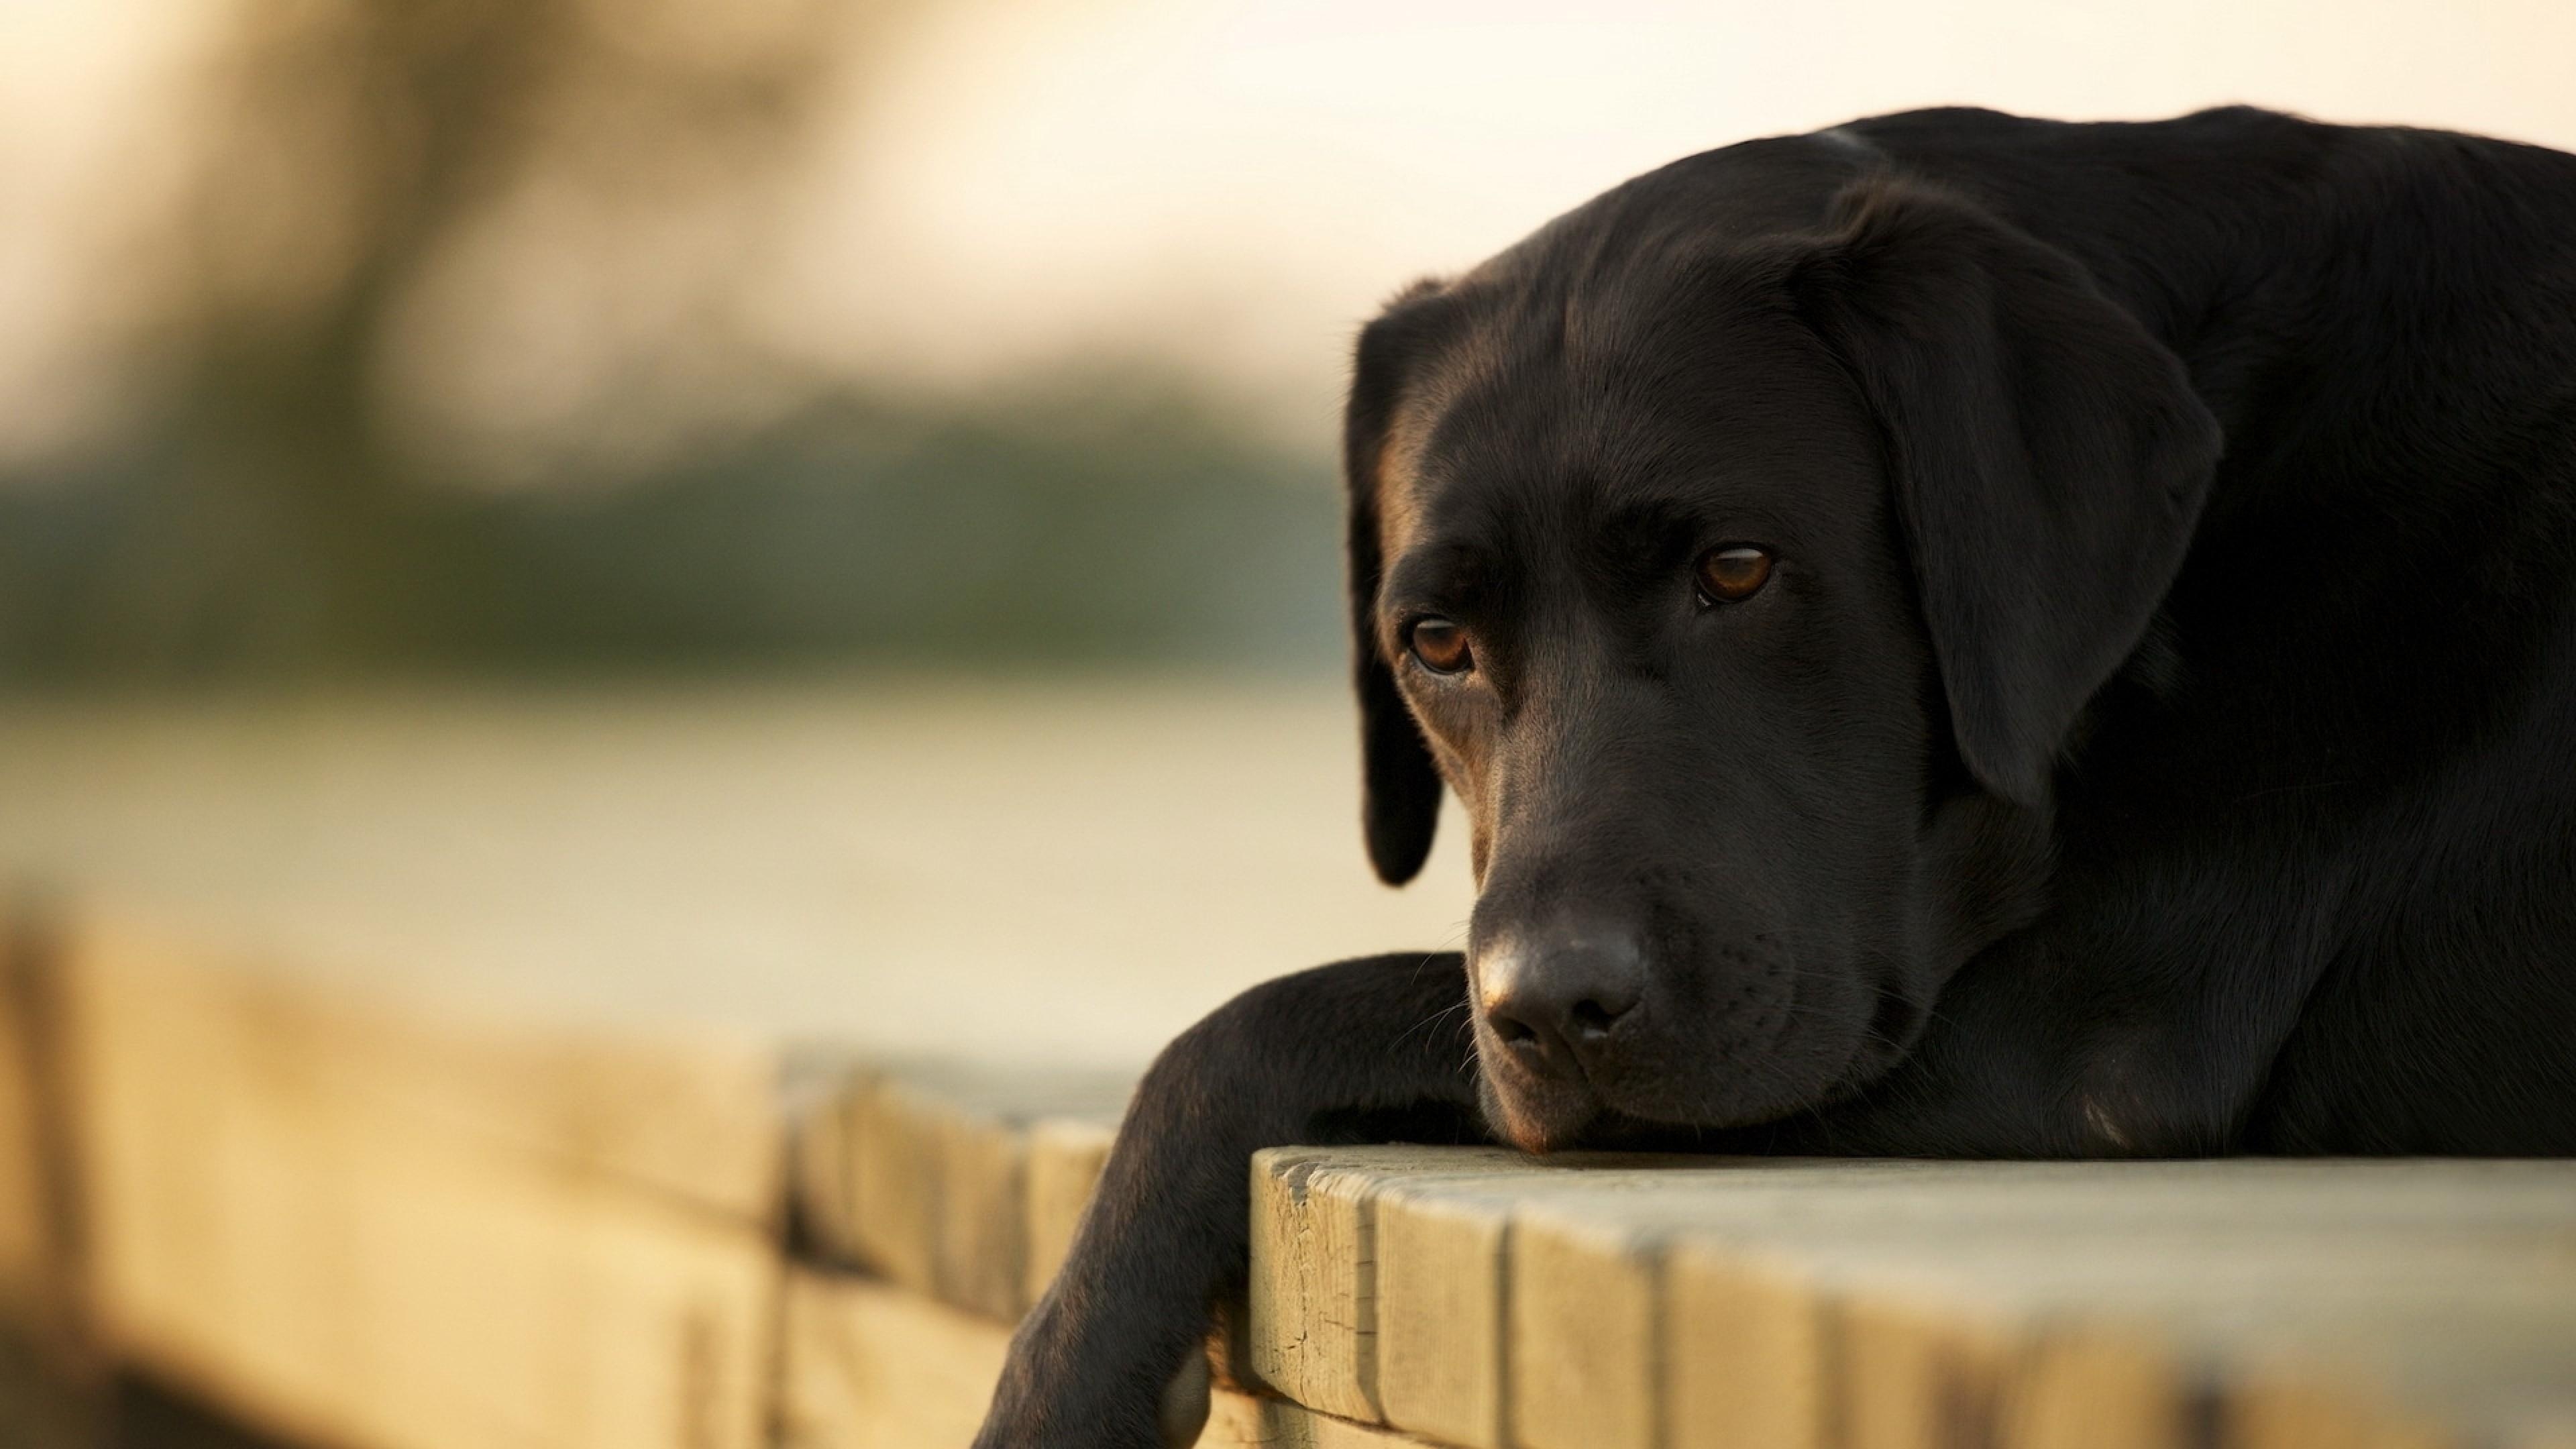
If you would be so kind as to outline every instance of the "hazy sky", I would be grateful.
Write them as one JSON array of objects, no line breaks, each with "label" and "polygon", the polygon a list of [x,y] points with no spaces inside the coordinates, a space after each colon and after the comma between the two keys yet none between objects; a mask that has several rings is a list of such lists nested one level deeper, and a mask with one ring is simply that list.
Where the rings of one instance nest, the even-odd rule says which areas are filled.
[{"label": "hazy sky", "polygon": [[[1325,435],[1351,327],[1407,278],[1466,265],[1625,175],[1708,146],[1920,104],[1964,101],[2067,117],[2148,117],[2239,99],[2340,119],[2446,125],[2576,148],[2576,4],[2555,0],[2430,4],[2385,0],[2009,0],[1547,5],[1341,0],[952,0],[904,35],[891,65],[838,98],[786,198],[748,242],[718,228],[693,246],[644,251],[632,224],[493,229],[529,247],[489,246],[442,296],[435,338],[390,371],[443,398],[438,425],[545,424],[629,373],[623,354],[698,344],[639,324],[664,292],[721,293],[729,334],[763,355],[872,380],[971,386],[1101,349],[1165,359],[1264,402],[1291,432]],[[225,15],[225,0],[8,0],[0,5],[0,456],[37,450],[115,422],[137,324],[117,297],[116,248],[152,222],[154,132],[183,106],[188,57]]]},{"label": "hazy sky", "polygon": [[[1001,0],[957,5],[919,43],[863,134],[888,163],[858,182],[818,192],[811,264],[828,268],[859,255],[921,285],[813,290],[850,310],[808,314],[818,347],[874,336],[860,318],[920,340],[942,366],[972,367],[1086,334],[1176,336],[1251,373],[1275,372],[1304,394],[1328,397],[1352,321],[1411,276],[1466,265],[1621,178],[1678,156],[1750,136],[1814,128],[1876,111],[1955,101],[2078,118],[2151,117],[2241,99],[2342,119],[2440,124],[2576,146],[2576,6],[2555,0],[2432,5],[2394,0],[1965,0],[1808,0],[1804,3],[1534,5],[1321,0],[1218,4],[1172,0],[1044,6]],[[1020,324],[940,327],[948,314]]]}]

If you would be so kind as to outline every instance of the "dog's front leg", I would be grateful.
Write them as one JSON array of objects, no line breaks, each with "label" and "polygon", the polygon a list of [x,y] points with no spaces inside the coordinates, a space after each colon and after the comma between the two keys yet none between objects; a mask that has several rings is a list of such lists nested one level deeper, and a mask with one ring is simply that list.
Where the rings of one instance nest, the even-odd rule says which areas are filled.
[{"label": "dog's front leg", "polygon": [[1016,1334],[977,1449],[1070,1449],[1070,1445],[1142,1449],[1193,1436],[1205,1409],[1204,1379],[1189,1374],[1219,1298],[1241,1292],[1247,1271],[1250,1154],[1267,1145],[1404,1136],[1454,1141],[1482,1137],[1475,1109],[1475,1062],[1462,957],[1454,953],[1413,953],[1342,962],[1282,978],[1245,992],[1175,1040],[1148,1071],[1130,1108],[1065,1267]]}]

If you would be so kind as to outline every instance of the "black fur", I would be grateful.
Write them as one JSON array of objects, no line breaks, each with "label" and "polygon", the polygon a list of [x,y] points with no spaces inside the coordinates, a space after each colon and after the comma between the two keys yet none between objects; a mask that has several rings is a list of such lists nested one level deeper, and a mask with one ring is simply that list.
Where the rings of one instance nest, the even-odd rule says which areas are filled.
[{"label": "black fur", "polygon": [[[2143,125],[2065,125],[1965,110],[1914,113],[1699,155],[1614,189],[1464,277],[1409,292],[1363,335],[1349,417],[1352,585],[1371,859],[1397,882],[1427,853],[1444,780],[1466,804],[1481,890],[1465,954],[1347,962],[1263,986],[1181,1038],[1148,1077],[1064,1277],[1022,1328],[981,1444],[1151,1444],[1158,1395],[1244,1267],[1244,1154],[1259,1144],[1388,1131],[1499,1137],[1529,1147],[1686,1142],[1729,1150],[2053,1157],[2261,1152],[2563,1154],[2576,1149],[2576,156],[2439,132],[2332,127],[2241,108]],[[1738,542],[1772,551],[1771,582],[1741,603],[1695,597],[1693,559]],[[1467,629],[1475,667],[1440,676],[1408,657],[1407,626],[1427,614]]]}]

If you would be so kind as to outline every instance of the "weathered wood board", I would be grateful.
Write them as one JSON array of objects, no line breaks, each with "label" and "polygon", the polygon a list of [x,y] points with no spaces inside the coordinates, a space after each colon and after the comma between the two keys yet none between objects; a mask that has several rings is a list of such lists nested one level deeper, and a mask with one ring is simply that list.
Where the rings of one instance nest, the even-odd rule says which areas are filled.
[{"label": "weathered wood board", "polygon": [[57,1266],[69,1249],[64,1237],[58,1178],[65,1164],[58,1138],[56,993],[50,941],[25,902],[0,897],[0,1306],[19,1322],[48,1313],[60,1293]]},{"label": "weathered wood board", "polygon": [[94,1406],[104,1378],[91,1331],[82,1272],[84,1238],[69,1101],[72,1086],[65,1030],[66,1006],[59,935],[49,903],[24,893],[0,896],[0,1334],[16,1368],[45,1382],[21,1386],[21,1397],[56,1402],[63,1412],[78,1414]]},{"label": "weathered wood board", "polygon": [[[1470,1181],[1514,1163],[1515,1155],[1500,1149],[1376,1148],[1282,1148],[1256,1155],[1251,1173],[1254,1227],[1251,1242],[1249,1368],[1258,1379],[1299,1402],[1359,1421],[1385,1421],[1385,1356],[1377,1318],[1385,1301],[1377,1286],[1389,1246],[1379,1234],[1390,1216],[1376,1200],[1381,1191],[1402,1191],[1431,1183]],[[1422,1340],[1468,1338],[1487,1329],[1472,1316],[1427,1303],[1421,1305]],[[1451,1350],[1437,1356],[1470,1372],[1479,1355]],[[1411,1421],[1427,1432],[1443,1432],[1436,1413]],[[1399,1375],[1420,1362],[1418,1356],[1394,1367]]]},{"label": "weathered wood board", "polygon": [[[89,1243],[87,1296],[109,1345],[267,1430],[301,1441],[366,1449],[452,1449],[488,1445],[752,1449],[765,1433],[781,1264],[759,1181],[774,1180],[778,1116],[748,1111],[752,1086],[682,1055],[676,1062],[618,1044],[557,1059],[520,1037],[439,1039],[430,1024],[322,995],[236,954],[202,952],[94,913],[71,926],[65,963]],[[688,1088],[615,1099],[614,1084],[659,1085],[669,1071]]]},{"label": "weathered wood board", "polygon": [[798,1217],[822,1252],[941,1301],[1006,1321],[1016,1318],[1043,1292],[1070,1243],[1134,1081],[1132,1074],[1099,1070],[1012,1070],[916,1060],[851,1070],[837,1087],[806,1106],[795,1127]]},{"label": "weathered wood board", "polygon": [[[496,1030],[318,987],[248,957],[91,912],[74,917],[54,977],[81,1149],[89,1301],[109,1342],[274,1431],[358,1449],[434,1449],[463,1444],[751,1446],[778,1422],[811,1449],[962,1442],[981,1412],[1012,1320],[1042,1290],[1104,1161],[1125,1078],[1110,1073],[1000,1072],[902,1062],[805,1073],[792,1185],[778,1155],[788,1111],[772,1056]],[[2576,1170],[2518,1163],[1939,1164],[1563,1156],[1535,1162],[1498,1149],[1275,1148],[1252,1163],[1254,1272],[1242,1357],[1284,1400],[1219,1390],[1207,1444],[1380,1445],[1424,1439],[1476,1449],[1692,1449],[1696,1446],[2055,1449],[2300,1449],[2325,1444],[2562,1449],[2576,1386]],[[783,1263],[775,1204],[789,1191],[818,1245],[884,1275],[866,1280]]]},{"label": "weathered wood board", "polygon": [[1489,1154],[1394,1148],[1272,1151],[1257,1158],[1256,1248],[1255,1348],[1323,1338],[1331,1353],[1304,1352],[1280,1373],[1292,1395],[1481,1449],[1768,1444],[1904,1449],[1964,1442],[2180,1449],[2205,1423],[2242,1449],[2334,1442],[2346,1432],[2421,1444],[2549,1442],[2576,1407],[2576,1163],[1933,1164],[1566,1158],[1498,1165]]}]

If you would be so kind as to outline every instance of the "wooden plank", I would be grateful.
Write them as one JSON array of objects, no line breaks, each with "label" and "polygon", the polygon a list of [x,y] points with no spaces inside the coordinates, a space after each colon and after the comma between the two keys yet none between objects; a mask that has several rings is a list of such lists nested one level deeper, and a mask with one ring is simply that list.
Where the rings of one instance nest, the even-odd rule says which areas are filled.
[{"label": "wooden plank", "polygon": [[597,1158],[530,1150],[544,1132],[483,1131],[456,1114],[419,1111],[403,1091],[349,1090],[351,1062],[337,1051],[307,1049],[296,1026],[338,1023],[343,1006],[309,1015],[271,975],[250,992],[238,962],[200,959],[165,940],[99,927],[73,937],[68,972],[91,1239],[89,1295],[113,1348],[289,1440],[379,1449],[468,1449],[468,1445],[750,1447],[762,1441],[780,1267],[773,1239],[761,1224],[637,1181]]},{"label": "wooden plank", "polygon": [[86,1234],[82,1220],[58,910],[42,891],[0,891],[0,1440],[61,1449],[109,1444],[110,1366],[100,1349],[85,1292]]},{"label": "wooden plank", "polygon": [[[780,1423],[785,1449],[956,1449],[970,1441],[988,1405],[1008,1345],[1008,1328],[869,1277],[802,1267],[789,1277]],[[1197,1445],[1202,1449],[1390,1449],[1422,1442],[1387,1430],[1340,1420],[1279,1400],[1219,1391]]]},{"label": "wooden plank", "polygon": [[1517,1212],[1508,1248],[1507,1400],[1511,1435],[1533,1449],[1581,1445],[1616,1449],[1659,1444],[1665,1419],[1659,1399],[1657,1327],[1660,1316],[1660,1265],[1616,1224],[1599,1231],[1578,1216],[1552,1221]]},{"label": "wooden plank", "polygon": [[1918,1302],[1902,1294],[1874,1295],[1863,1293],[1843,1302],[1833,1314],[1839,1403],[1829,1401],[1828,1422],[1838,1423],[1849,1449],[1933,1449],[1937,1446],[1992,1442],[2001,1375],[2013,1349],[2008,1326],[1937,1302]]},{"label": "wooden plank", "polygon": [[[1659,1254],[1686,1240],[1708,1256],[1788,1255],[1806,1274],[1826,1331],[1824,1419],[1851,1449],[1906,1449],[1954,1443],[2176,1446],[2187,1443],[2198,1359],[2218,1354],[2226,1374],[2261,1363],[2266,1344],[2308,1347],[2332,1359],[2352,1351],[2328,1321],[2304,1321],[2279,1305],[2342,1303],[2363,1322],[2435,1318],[2453,1327],[2507,1307],[2491,1284],[2458,1296],[2437,1291],[2443,1278],[2551,1270],[2551,1247],[2567,1230],[2391,1221],[2386,1204],[2362,1204],[2359,1223],[2338,1230],[2326,1208],[2302,1222],[2262,1223],[2266,1193],[2231,1202],[2221,1180],[2075,1176],[2007,1170],[2001,1192],[1987,1171],[1965,1168],[1863,1186],[1819,1180],[1811,1201],[1766,1217],[1760,1195],[1691,1205],[1688,1194],[1562,1197],[1527,1212],[1514,1226],[1514,1425],[1532,1446],[1573,1443],[1586,1422],[1600,1443],[1693,1443],[1703,1424],[1683,1418],[1681,1382],[1702,1362],[1683,1352],[1674,1272]],[[2185,1222],[2163,1230],[2097,1220],[2092,1210],[2115,1195],[2133,1220],[2158,1198]],[[1758,1318],[1761,1307],[1708,1292],[1691,1310],[1702,1323]],[[2405,1390],[2428,1361],[2424,1349],[2379,1358],[2379,1379]],[[1660,1266],[1666,1298],[1661,1339],[1643,1336],[1653,1276]],[[1662,1366],[1661,1420],[1630,1354]],[[2576,1316],[2560,1315],[2559,1353],[2576,1350]],[[1576,1346],[1619,1345],[1605,1363],[1585,1364]],[[2475,1403],[2454,1405],[2456,1422],[2476,1422]],[[2555,1275],[2576,1302],[2576,1279],[2561,1265]]]},{"label": "wooden plank", "polygon": [[2256,1277],[2250,1303],[2185,1305],[2179,1328],[2227,1363],[2215,1384],[2212,1416],[2220,1442],[2234,1449],[2300,1449],[2317,1444],[2484,1446],[2540,1441],[2576,1422],[2576,1288],[2564,1260],[2485,1262],[2418,1241],[2404,1250],[2427,1260],[2423,1279],[2390,1287],[2328,1283],[2295,1286]]},{"label": "wooden plank", "polygon": [[962,1063],[911,1061],[876,1066],[853,1074],[832,1098],[814,1105],[795,1127],[798,1139],[800,1214],[828,1255],[959,1307],[1007,1321],[1023,1312],[1061,1259],[1134,1079],[1125,1073],[1078,1069],[1001,1069]]},{"label": "wooden plank", "polygon": [[[1378,1226],[1382,1192],[1487,1175],[1519,1159],[1503,1149],[1391,1146],[1275,1149],[1255,1154],[1252,1166],[1252,1219],[1246,1355],[1252,1375],[1296,1401],[1337,1416],[1362,1421],[1387,1420],[1380,1379],[1380,1275],[1383,1262]],[[1474,1318],[1452,1317],[1407,1303],[1407,1311],[1427,1313],[1445,1339],[1485,1332]],[[1419,1251],[1438,1252],[1452,1245],[1436,1234],[1417,1243]]]},{"label": "wooden plank", "polygon": [[797,1268],[788,1277],[780,1421],[785,1449],[961,1449],[973,1439],[987,1408],[1008,1348],[1009,1329],[990,1320],[865,1277]]},{"label": "wooden plank", "polygon": [[[574,1028],[542,1016],[473,1009],[390,986],[361,990],[255,937],[215,935],[175,926],[153,909],[125,900],[93,897],[70,903],[61,930],[94,958],[116,961],[122,970],[182,977],[172,986],[241,1038],[271,1079],[401,1124],[481,1139],[568,1171],[642,1189],[747,1221],[773,1222],[782,1198],[786,1144],[782,1099],[786,1054],[774,1046],[722,1031]],[[387,969],[389,981],[422,974]]]},{"label": "wooden plank", "polygon": [[1664,1261],[1663,1389],[1670,1442],[1678,1449],[1822,1449],[1837,1426],[1829,1416],[1827,1315],[1810,1279],[1791,1262],[1683,1240],[1670,1246]]},{"label": "wooden plank", "polygon": [[[934,1167],[930,1281],[942,1300],[1012,1321],[1026,1309],[1027,1136],[1017,1123],[942,1103],[923,1110]],[[926,1092],[914,1100],[932,1102]]]},{"label": "wooden plank", "polygon": [[2576,1269],[2563,1254],[2568,1232],[2384,1224],[2366,1228],[2250,1222],[2219,1230],[2085,1232],[2080,1225],[1899,1237],[1849,1230],[1799,1249],[1845,1320],[1903,1312],[1916,1325],[1911,1341],[1858,1353],[1847,1339],[1840,1360],[1852,1403],[1872,1393],[1897,1400],[1876,1422],[1902,1426],[1876,1438],[1854,1431],[1851,1442],[1927,1443],[1924,1413],[1935,1394],[1902,1395],[1905,1355],[1952,1354],[1935,1379],[1982,1394],[1997,1443],[2090,1445],[2107,1441],[2096,1410],[2106,1399],[2127,1405],[2117,1421],[2133,1444],[2189,1444],[2193,1405],[2207,1398],[2229,1444],[2262,1445],[2314,1442],[2471,1443],[2497,1438],[2509,1418],[2533,1407],[2566,1406],[2576,1383]]},{"label": "wooden plank", "polygon": [[2292,1381],[2245,1386],[2230,1394],[2220,1415],[2217,1441],[2227,1449],[2455,1449],[2462,1441],[2438,1427],[2402,1414],[2375,1396],[2358,1395],[2347,1386],[2326,1387],[2314,1382]]},{"label": "wooden plank", "polygon": [[[1679,1228],[1734,1221],[1760,1224],[1805,1211],[1809,1200],[1953,1169],[1894,1162],[1789,1163],[1707,1158],[1570,1157],[1562,1168],[1538,1169],[1512,1196],[1504,1272],[1509,1294],[1504,1406],[1499,1414],[1517,1442],[1539,1449],[1573,1445],[1659,1446],[1669,1442],[1702,1442],[1712,1425],[1682,1426],[1673,1404],[1681,1398],[1704,1399],[1697,1362],[1675,1356],[1664,1248]],[[1718,1423],[1797,1419],[1794,1395],[1813,1385],[1821,1371],[1811,1359],[1783,1365],[1788,1375]],[[1770,1357],[1820,1352],[1821,1339],[1782,1323],[1786,1336],[1767,1347]],[[1703,1297],[1724,1285],[1750,1290],[1750,1282],[1696,1284]],[[1740,1306],[1728,1303],[1718,1321],[1732,1322]],[[1758,1296],[1746,1313],[1768,1305]]]},{"label": "wooden plank", "polygon": [[1375,1216],[1378,1326],[1376,1384],[1387,1421],[1442,1440],[1471,1445],[1500,1444],[1507,1430],[1501,1419],[1508,1304],[1502,1266],[1507,1246],[1509,1196],[1425,1193],[1420,1182],[1398,1177],[1381,1192]]},{"label": "wooden plank", "polygon": [[80,1246],[63,1042],[58,940],[49,911],[31,895],[0,896],[0,1317],[57,1372],[77,1372],[84,1354],[77,1276]]},{"label": "wooden plank", "polygon": [[[2284,1403],[2346,1369],[2328,1400],[2398,1436],[2420,1420],[2493,1437],[2564,1413],[2551,1384],[2576,1385],[2576,1165],[2489,1163],[1976,1164],[1755,1162],[1563,1170],[1565,1159],[1443,1178],[1438,1154],[1342,1149],[1331,1158],[1334,1202],[1368,1204],[1369,1301],[1343,1266],[1276,1257],[1293,1281],[1273,1298],[1315,1297],[1297,1310],[1309,1322],[1370,1316],[1373,1356],[1327,1386],[1370,1385],[1388,1421],[1473,1446],[1836,1444],[1891,1449],[1974,1440],[2021,1448],[2184,1445],[2207,1412],[2246,1445],[2297,1444]],[[1498,1307],[1510,1324],[1498,1356],[1482,1327]]]},{"label": "wooden plank", "polygon": [[1676,1160],[1574,1154],[1538,1161],[1501,1149],[1389,1146],[1336,1149],[1280,1149],[1254,1158],[1252,1334],[1256,1371],[1296,1400],[1466,1444],[1503,1443],[1507,1283],[1503,1260],[1510,1218],[1527,1204],[1601,1173]]},{"label": "wooden plank", "polygon": [[[2136,1328],[2052,1321],[2020,1334],[2012,1345],[2015,1361],[2000,1367],[1994,1403],[1994,1442],[2002,1449],[2149,1449],[2197,1443],[2200,1396],[2197,1372],[2178,1359],[2171,1346]],[[1977,1332],[1986,1326],[1972,1317],[1969,1331]]]},{"label": "wooden plank", "polygon": [[2495,1449],[2576,1449],[2576,1406],[2562,1405],[2536,1409],[2515,1416],[2501,1427]]},{"label": "wooden plank", "polygon": [[[1389,1423],[1461,1444],[1492,1447],[1518,1441],[1632,1442],[1678,1432],[1657,1396],[1710,1397],[1694,1369],[1679,1387],[1657,1388],[1665,1288],[1653,1255],[1615,1223],[1607,1238],[1593,1236],[1581,1216],[1544,1218],[1552,1203],[1590,1201],[1604,1193],[1627,1197],[1691,1190],[1693,1174],[1723,1166],[1723,1160],[1564,1153],[1541,1161],[1504,1156],[1505,1168],[1469,1176],[1441,1173],[1435,1159],[1393,1173],[1377,1200],[1379,1332],[1377,1378]],[[1780,1385],[1794,1380],[1769,1373],[1763,1394],[1732,1408],[1769,1434]],[[1815,1339],[1775,1324],[1762,1341],[1763,1362],[1785,1372],[1784,1358]],[[1525,1241],[1519,1225],[1535,1215],[1544,1221]]]},{"label": "wooden plank", "polygon": [[[1302,1402],[1325,1404],[1459,1444],[1497,1446],[1512,1439],[1506,1361],[1518,1289],[1537,1296],[1523,1314],[1534,1325],[1558,1313],[1557,1292],[1587,1327],[1587,1347],[1563,1353],[1552,1343],[1538,1378],[1589,1376],[1595,1367],[1583,1356],[1616,1340],[1634,1346],[1652,1335],[1653,1287],[1611,1258],[1562,1275],[1546,1264],[1527,1277],[1507,1267],[1514,1218],[1561,1193],[1590,1191],[1616,1176],[1661,1186],[1688,1160],[1567,1154],[1537,1162],[1502,1150],[1393,1147],[1279,1151],[1255,1158],[1253,1340],[1269,1380]],[[1580,1433],[1620,1432],[1617,1409],[1609,1420],[1589,1416]],[[1608,1347],[1613,1380],[1635,1362]],[[1585,1392],[1615,1400],[1616,1390],[1596,1387]]]},{"label": "wooden plank", "polygon": [[810,1046],[788,1053],[781,1098],[787,1124],[787,1201],[783,1206],[791,1250],[819,1260],[851,1260],[847,1225],[856,1211],[852,1132],[836,1118],[845,1117],[873,1077],[864,1063],[841,1051]]},{"label": "wooden plank", "polygon": [[1372,1421],[1382,1417],[1375,1390],[1375,1256],[1367,1220],[1368,1199],[1383,1179],[1368,1167],[1353,1167],[1331,1150],[1264,1150],[1252,1159],[1248,1364],[1258,1379],[1298,1403],[1341,1417]]},{"label": "wooden plank", "polygon": [[29,936],[21,914],[0,898],[0,1306],[22,1321],[32,1303],[45,1297],[43,1287],[53,1250],[47,1184],[53,1165],[47,1158],[42,1108],[44,1046],[39,1039],[45,991],[39,967],[40,944]]},{"label": "wooden plank", "polygon": [[1360,1423],[1318,1413],[1277,1398],[1232,1392],[1216,1393],[1209,1423],[1198,1442],[1199,1449],[1419,1449],[1428,1442],[1381,1426]]}]

